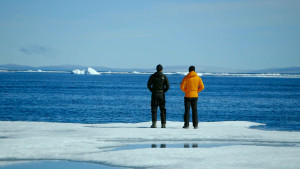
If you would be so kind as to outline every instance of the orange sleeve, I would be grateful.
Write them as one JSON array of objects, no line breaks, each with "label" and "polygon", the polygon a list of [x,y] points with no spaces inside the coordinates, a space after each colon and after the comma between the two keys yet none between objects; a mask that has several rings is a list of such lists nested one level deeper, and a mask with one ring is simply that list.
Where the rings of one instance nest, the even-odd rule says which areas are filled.
[{"label": "orange sleeve", "polygon": [[180,89],[184,92],[186,92],[186,78],[184,77],[180,85]]},{"label": "orange sleeve", "polygon": [[200,76],[199,78],[201,79],[199,79],[198,88],[198,92],[200,92],[204,89],[204,85],[202,80]]}]

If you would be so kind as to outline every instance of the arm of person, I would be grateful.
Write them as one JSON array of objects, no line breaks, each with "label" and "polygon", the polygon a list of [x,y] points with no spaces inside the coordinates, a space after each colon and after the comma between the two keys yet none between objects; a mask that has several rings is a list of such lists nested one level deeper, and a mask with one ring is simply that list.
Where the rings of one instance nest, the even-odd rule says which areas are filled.
[{"label": "arm of person", "polygon": [[204,89],[204,85],[202,80],[200,76],[199,78],[200,78],[198,85],[198,92],[200,92]]},{"label": "arm of person", "polygon": [[169,81],[166,75],[165,78],[165,82],[164,87],[165,85],[164,92],[167,92],[169,90],[170,86]]},{"label": "arm of person", "polygon": [[152,93],[152,88],[153,76],[151,75],[148,80],[147,87]]},{"label": "arm of person", "polygon": [[183,78],[183,79],[180,85],[180,89],[184,92],[186,92],[186,78]]}]

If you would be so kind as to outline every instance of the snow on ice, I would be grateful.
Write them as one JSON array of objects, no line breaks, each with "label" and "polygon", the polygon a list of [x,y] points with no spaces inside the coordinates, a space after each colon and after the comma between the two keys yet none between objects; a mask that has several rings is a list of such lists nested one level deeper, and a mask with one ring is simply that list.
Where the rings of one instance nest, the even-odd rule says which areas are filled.
[{"label": "snow on ice", "polygon": [[8,162],[18,162],[26,160],[64,160],[90,162],[133,168],[173,169],[183,168],[196,169],[200,168],[211,169],[226,169],[230,168],[241,169],[257,168],[288,169],[294,169],[300,167],[300,132],[272,131],[260,130],[249,127],[263,124],[248,122],[205,122],[199,123],[199,129],[182,129],[183,122],[167,122],[167,128],[149,128],[151,122],[131,123],[89,124],[59,123],[39,122],[16,122],[0,121],[0,164],[4,165]]}]

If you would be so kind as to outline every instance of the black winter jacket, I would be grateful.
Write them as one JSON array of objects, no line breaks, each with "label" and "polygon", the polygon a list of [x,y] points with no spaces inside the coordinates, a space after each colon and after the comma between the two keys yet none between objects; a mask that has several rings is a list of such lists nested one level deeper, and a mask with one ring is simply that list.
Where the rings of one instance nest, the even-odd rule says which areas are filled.
[{"label": "black winter jacket", "polygon": [[168,91],[170,87],[168,79],[166,75],[165,75],[161,72],[157,72],[153,74],[149,77],[149,78],[147,86],[150,91],[153,92],[157,93],[162,92],[160,93],[165,92],[167,92]]}]

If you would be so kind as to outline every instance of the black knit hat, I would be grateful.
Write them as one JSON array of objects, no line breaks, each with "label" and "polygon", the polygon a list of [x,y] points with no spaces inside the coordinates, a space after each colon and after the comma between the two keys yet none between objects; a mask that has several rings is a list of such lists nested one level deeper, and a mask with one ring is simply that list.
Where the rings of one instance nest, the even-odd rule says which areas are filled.
[{"label": "black knit hat", "polygon": [[195,66],[190,66],[189,68],[189,72],[194,71],[195,71]]},{"label": "black knit hat", "polygon": [[158,71],[162,71],[163,69],[163,67],[160,63],[158,66],[157,64],[156,70]]}]

